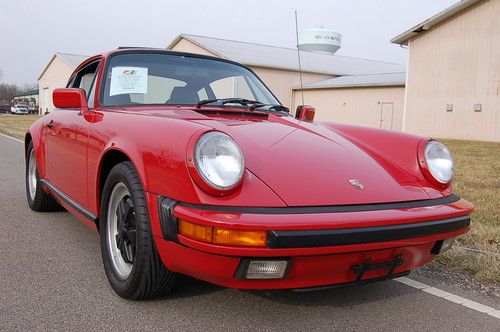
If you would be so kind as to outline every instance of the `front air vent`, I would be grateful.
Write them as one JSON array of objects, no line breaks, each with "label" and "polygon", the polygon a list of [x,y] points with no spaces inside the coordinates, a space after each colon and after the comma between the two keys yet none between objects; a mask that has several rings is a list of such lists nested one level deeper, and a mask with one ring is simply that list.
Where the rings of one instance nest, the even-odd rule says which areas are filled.
[{"label": "front air vent", "polygon": [[194,109],[197,113],[202,114],[207,116],[218,117],[226,117],[230,116],[234,117],[235,116],[247,118],[250,118],[267,119],[269,114],[257,112],[239,111],[232,111],[210,110],[206,110]]}]

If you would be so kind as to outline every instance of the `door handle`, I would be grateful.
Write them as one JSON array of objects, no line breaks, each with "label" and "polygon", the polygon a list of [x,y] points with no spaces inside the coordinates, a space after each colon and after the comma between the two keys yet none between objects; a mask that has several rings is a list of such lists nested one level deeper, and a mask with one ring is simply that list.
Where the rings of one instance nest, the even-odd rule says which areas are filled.
[{"label": "door handle", "polygon": [[51,128],[54,126],[54,122],[55,121],[51,120],[45,124],[46,127]]}]

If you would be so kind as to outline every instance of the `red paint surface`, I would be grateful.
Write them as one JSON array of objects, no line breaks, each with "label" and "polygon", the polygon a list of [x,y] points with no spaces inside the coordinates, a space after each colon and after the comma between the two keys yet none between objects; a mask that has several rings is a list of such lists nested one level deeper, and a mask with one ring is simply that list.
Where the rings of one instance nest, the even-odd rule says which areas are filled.
[{"label": "red paint surface", "polygon": [[[319,255],[303,255],[291,256],[291,268],[287,278],[278,280],[245,280],[234,277],[236,271],[240,261],[239,257],[214,254],[194,249],[172,242],[157,238],[157,247],[165,264],[174,271],[192,276],[202,280],[228,287],[251,289],[276,289],[309,287],[351,282],[355,280],[355,273],[350,270],[351,266],[358,264],[362,264],[365,259],[370,258],[374,263],[392,260],[397,254],[402,254],[404,263],[393,272],[397,273],[413,269],[431,261],[433,257],[430,252],[435,242],[431,242],[405,247],[383,249],[359,252]],[[363,279],[374,278],[387,274],[387,269],[366,272]]]},{"label": "red paint surface", "polygon": [[85,92],[84,90],[75,88],[60,88],[53,91],[53,102],[55,107],[60,108],[79,108],[79,109],[87,107],[87,102]]}]

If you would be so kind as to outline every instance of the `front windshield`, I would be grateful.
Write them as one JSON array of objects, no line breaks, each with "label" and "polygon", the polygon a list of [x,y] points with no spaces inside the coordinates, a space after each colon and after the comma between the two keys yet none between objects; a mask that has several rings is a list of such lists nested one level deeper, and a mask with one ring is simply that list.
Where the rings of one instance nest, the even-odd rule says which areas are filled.
[{"label": "front windshield", "polygon": [[111,56],[105,75],[103,94],[100,102],[105,106],[132,105],[153,105],[157,104],[180,105],[193,105],[203,100],[234,98],[240,98],[258,101],[263,104],[280,104],[276,99],[255,75],[243,67],[222,61],[188,56],[156,53],[131,53]]}]

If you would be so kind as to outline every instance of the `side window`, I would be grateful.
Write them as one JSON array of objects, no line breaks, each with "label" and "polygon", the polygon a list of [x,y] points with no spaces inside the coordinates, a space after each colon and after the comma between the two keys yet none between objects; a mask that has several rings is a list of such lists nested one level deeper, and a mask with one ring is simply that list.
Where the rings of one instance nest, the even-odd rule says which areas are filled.
[{"label": "side window", "polygon": [[80,82],[79,87],[80,88],[86,91],[86,94],[89,95],[91,85],[96,74],[95,71],[94,73],[90,73],[83,75]]},{"label": "side window", "polygon": [[207,92],[205,88],[200,89],[197,93],[200,101],[203,100],[207,100],[209,99],[208,96]]},{"label": "side window", "polygon": [[255,82],[248,80],[247,82],[249,83],[249,87],[252,91],[257,97],[257,100],[266,100],[266,97],[262,92],[256,85]]},{"label": "side window", "polygon": [[232,98],[236,97],[250,99],[255,99],[251,89],[243,76],[230,76],[214,81],[209,84],[211,89],[214,93],[216,98]]},{"label": "side window", "polygon": [[94,77],[92,84],[91,82],[91,88],[90,93],[87,98],[88,100],[88,106],[91,110],[92,109],[94,108],[95,92],[96,88],[95,79],[95,74]]},{"label": "side window", "polygon": [[80,88],[85,90],[88,100],[90,100],[90,96],[91,90],[99,65],[99,61],[96,61],[89,64],[76,73],[73,80],[70,85],[70,87],[75,88]]}]

